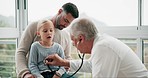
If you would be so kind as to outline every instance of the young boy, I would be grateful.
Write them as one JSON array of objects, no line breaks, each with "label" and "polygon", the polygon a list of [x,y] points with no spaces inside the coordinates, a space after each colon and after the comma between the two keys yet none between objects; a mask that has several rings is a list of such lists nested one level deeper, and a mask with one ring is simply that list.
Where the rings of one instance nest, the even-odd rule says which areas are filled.
[{"label": "young boy", "polygon": [[64,73],[65,71],[64,67],[54,66],[49,66],[45,64],[46,57],[51,54],[57,54],[61,57],[64,58],[64,51],[61,45],[55,42],[53,42],[54,32],[54,27],[53,23],[49,20],[47,19],[43,19],[38,22],[37,29],[37,35],[42,39],[39,41],[34,42],[31,46],[29,60],[29,68],[32,74],[38,78],[52,78],[56,72],[57,70],[61,75],[63,71]]}]

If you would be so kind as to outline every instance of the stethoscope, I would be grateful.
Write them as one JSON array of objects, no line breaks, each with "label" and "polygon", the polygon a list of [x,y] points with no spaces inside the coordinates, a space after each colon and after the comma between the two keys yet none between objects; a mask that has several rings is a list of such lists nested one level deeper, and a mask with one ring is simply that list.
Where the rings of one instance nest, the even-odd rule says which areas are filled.
[{"label": "stethoscope", "polygon": [[[64,78],[70,78],[74,76],[74,75],[78,73],[78,72],[81,68],[83,64],[85,54],[83,52],[82,57],[79,51],[78,52],[78,48],[77,51],[78,55],[81,60],[81,64],[79,68],[71,75],[67,77]],[[49,68],[52,73],[53,71],[48,65],[48,69]],[[59,71],[60,67],[60,65],[58,69]],[[65,71],[65,73],[66,73],[66,72]]]},{"label": "stethoscope", "polygon": [[81,68],[83,64],[85,54],[82,55],[82,58],[80,54],[78,54],[78,55],[81,60],[82,61],[80,66],[73,74],[68,77],[65,78],[70,78],[74,76]]},{"label": "stethoscope", "polygon": [[[83,64],[85,54],[83,52],[82,56],[80,52],[77,48],[77,53],[80,59],[81,59],[81,63],[79,68],[71,75],[65,78],[70,78],[74,76],[77,72],[78,74],[78,72],[81,68]],[[48,67],[51,72],[53,72],[51,68],[50,67],[49,65]],[[79,43],[81,40],[78,42],[77,43],[76,47],[78,47]],[[58,71],[60,67],[61,66],[59,66]],[[66,72],[65,71],[65,73],[66,73]]]},{"label": "stethoscope", "polygon": [[[79,68],[71,75],[65,78],[70,78],[76,74],[81,68],[83,64],[85,54],[83,52],[82,57],[79,50],[77,48],[77,53],[79,57],[81,60],[81,64]],[[81,40],[77,43],[76,47],[78,47],[79,44]]]}]

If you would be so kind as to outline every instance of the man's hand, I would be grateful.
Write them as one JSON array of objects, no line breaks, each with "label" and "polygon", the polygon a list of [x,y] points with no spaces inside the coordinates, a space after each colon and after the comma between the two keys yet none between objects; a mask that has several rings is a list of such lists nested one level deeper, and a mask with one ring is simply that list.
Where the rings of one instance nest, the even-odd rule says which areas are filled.
[{"label": "man's hand", "polygon": [[24,78],[35,78],[32,74],[28,73],[29,74],[25,74]]},{"label": "man's hand", "polygon": [[60,66],[68,66],[69,68],[69,61],[65,59],[62,59],[58,54],[55,54],[47,56],[45,60],[45,64],[49,65]]}]

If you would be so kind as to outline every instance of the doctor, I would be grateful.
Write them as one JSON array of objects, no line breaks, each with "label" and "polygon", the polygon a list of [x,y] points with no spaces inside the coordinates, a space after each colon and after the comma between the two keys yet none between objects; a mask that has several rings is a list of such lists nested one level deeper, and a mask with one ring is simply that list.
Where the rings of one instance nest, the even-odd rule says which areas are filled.
[{"label": "doctor", "polygon": [[[115,38],[105,34],[99,34],[99,33],[94,24],[94,23],[89,20],[85,18],[81,18],[74,21],[73,22],[71,25],[70,31],[71,35],[71,38],[74,44],[81,53],[91,54],[91,56],[89,60],[85,60],[83,65],[81,69],[79,70],[82,72],[88,72],[92,73],[92,77],[94,78],[105,77],[111,78],[120,77],[127,78],[131,77],[136,78],[148,78],[148,71],[144,65],[134,52],[126,45],[122,42]],[[75,60],[69,60],[63,59],[56,54],[52,55],[50,55],[46,58],[52,60],[52,61],[46,63],[46,64],[53,65],[66,66],[70,67],[71,71],[76,71],[79,67],[81,63],[81,61]]]}]

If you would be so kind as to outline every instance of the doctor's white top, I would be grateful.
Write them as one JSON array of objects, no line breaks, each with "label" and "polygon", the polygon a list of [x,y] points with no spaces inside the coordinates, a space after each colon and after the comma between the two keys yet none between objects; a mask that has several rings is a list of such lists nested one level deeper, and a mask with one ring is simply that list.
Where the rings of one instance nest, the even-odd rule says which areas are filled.
[{"label": "doctor's white top", "polygon": [[[94,40],[93,47],[91,52],[91,56],[89,60],[85,60],[83,65],[81,69],[80,68],[80,72],[88,72],[92,73],[92,77],[95,78],[100,78],[104,77],[111,78],[121,78],[119,77],[126,78],[132,77],[135,78],[148,78],[148,71],[144,65],[134,52],[126,45],[122,42],[118,40],[117,39],[112,37],[105,34],[101,35],[98,34],[96,38]],[[76,60],[74,61],[70,61],[70,65],[71,71],[73,71],[77,70],[81,63],[81,61]]]}]

